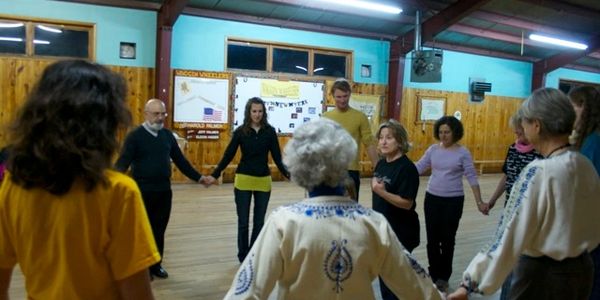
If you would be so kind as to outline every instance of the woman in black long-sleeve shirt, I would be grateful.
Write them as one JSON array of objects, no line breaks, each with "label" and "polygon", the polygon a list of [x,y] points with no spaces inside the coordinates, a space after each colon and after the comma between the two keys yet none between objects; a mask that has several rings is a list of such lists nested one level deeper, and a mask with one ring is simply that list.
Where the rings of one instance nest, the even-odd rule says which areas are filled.
[{"label": "woman in black long-sleeve shirt", "polygon": [[[280,148],[275,130],[268,122],[264,101],[257,96],[248,100],[245,109],[243,125],[235,129],[231,140],[224,153],[223,157],[212,174],[207,180],[207,184],[213,184],[234,157],[239,146],[242,154],[236,172],[234,183],[234,191],[238,220],[238,260],[242,262],[256,239],[263,225],[271,191],[271,176],[268,164],[268,157],[269,151],[278,168],[285,177],[289,179],[289,174],[282,162]],[[254,195],[254,213],[252,234],[249,243],[249,217],[252,195]]]}]

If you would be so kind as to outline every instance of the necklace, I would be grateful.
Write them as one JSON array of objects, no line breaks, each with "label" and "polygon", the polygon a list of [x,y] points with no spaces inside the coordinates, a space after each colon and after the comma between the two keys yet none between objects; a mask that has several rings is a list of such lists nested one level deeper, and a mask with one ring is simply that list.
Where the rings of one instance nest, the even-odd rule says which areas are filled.
[{"label": "necklace", "polygon": [[553,154],[557,151],[565,148],[570,147],[570,144],[567,143],[567,144],[562,145],[556,148],[549,153],[546,157],[546,158],[550,158],[552,155]]}]

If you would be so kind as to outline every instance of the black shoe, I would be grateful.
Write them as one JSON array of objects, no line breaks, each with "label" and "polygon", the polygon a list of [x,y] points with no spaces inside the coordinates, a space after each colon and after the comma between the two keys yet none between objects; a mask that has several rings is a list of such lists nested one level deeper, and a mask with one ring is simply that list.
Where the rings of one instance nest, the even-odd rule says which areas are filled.
[{"label": "black shoe", "polygon": [[166,270],[160,266],[159,267],[151,269],[151,275],[152,275],[159,278],[165,279],[169,276]]}]

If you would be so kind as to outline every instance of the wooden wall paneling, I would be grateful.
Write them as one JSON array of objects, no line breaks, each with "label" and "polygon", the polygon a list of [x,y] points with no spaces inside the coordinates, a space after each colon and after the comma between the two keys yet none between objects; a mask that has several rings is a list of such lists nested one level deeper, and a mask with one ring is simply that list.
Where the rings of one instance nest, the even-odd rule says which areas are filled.
[{"label": "wooden wall paneling", "polygon": [[[488,95],[482,103],[472,103],[468,101],[468,94],[463,93],[431,90],[406,88],[403,92],[404,98],[402,102],[400,121],[406,128],[413,146],[407,156],[416,162],[430,145],[437,142],[433,137],[433,123],[417,123],[417,95],[446,97],[446,115],[453,115],[455,111],[460,111],[462,115],[462,122],[465,130],[463,138],[460,143],[469,149],[475,161],[482,160],[504,160],[507,148],[515,139],[512,129],[508,125],[510,116],[516,112],[524,99],[518,98],[494,96]],[[485,166],[485,170],[500,171],[501,164]]]},{"label": "wooden wall paneling", "polygon": [[[406,128],[413,146],[408,155],[414,162],[420,158],[429,145],[435,142],[432,136],[432,123],[416,124],[417,95],[441,96],[446,98],[446,114],[452,114],[458,110],[462,112],[465,136],[462,142],[472,153],[475,160],[503,160],[508,146],[514,141],[514,136],[508,124],[509,118],[518,108],[524,99],[488,95],[483,103],[469,103],[467,93],[405,88],[401,111],[400,121]],[[16,57],[0,57],[0,146],[9,143],[5,129],[43,71],[54,60]],[[128,105],[132,113],[132,128],[139,125],[143,120],[143,108],[146,101],[153,96],[154,84],[154,69],[148,68],[117,66],[108,66],[114,71],[123,75],[128,85]],[[220,160],[231,137],[231,129],[221,131],[220,140],[189,140],[183,152],[191,163],[203,174],[209,174]],[[353,92],[386,96],[386,85],[352,83]],[[231,182],[240,156],[239,152],[223,175],[223,182]],[[364,150],[361,150],[362,176],[370,176],[372,167]],[[174,168],[173,182],[188,182],[189,180]],[[282,180],[281,175],[270,159],[271,168],[274,180]],[[282,151],[290,137],[283,136],[279,138]],[[334,101],[327,92],[326,105],[333,105]],[[325,85],[328,90],[334,81],[326,81]],[[175,130],[181,136],[185,136],[184,130]],[[120,138],[124,138],[125,132],[121,132]],[[494,166],[496,170],[501,166]]]},{"label": "wooden wall paneling", "polygon": [[20,106],[25,102],[26,98],[46,66],[53,62],[52,60],[42,59],[36,59],[16,57],[0,57],[0,126],[0,147],[9,143],[6,129],[10,122],[12,122],[15,115]]}]

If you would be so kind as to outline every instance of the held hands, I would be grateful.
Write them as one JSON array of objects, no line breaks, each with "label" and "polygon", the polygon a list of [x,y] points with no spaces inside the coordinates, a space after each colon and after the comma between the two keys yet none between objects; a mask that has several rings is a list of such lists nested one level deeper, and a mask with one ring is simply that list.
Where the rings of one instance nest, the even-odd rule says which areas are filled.
[{"label": "held hands", "polygon": [[198,181],[198,183],[202,184],[206,188],[207,188],[211,185],[218,185],[218,181],[212,176],[211,175],[207,176],[201,176],[201,177]]},{"label": "held hands", "polygon": [[468,300],[468,296],[467,291],[464,287],[459,287],[457,290],[447,296],[446,300]]},{"label": "held hands", "polygon": [[496,200],[492,199],[491,198],[488,202],[488,211],[492,209],[495,205],[497,198]]},{"label": "held hands", "polygon": [[484,215],[489,215],[489,211],[491,208],[490,209],[489,204],[482,201],[477,201],[477,206],[479,211]]}]

